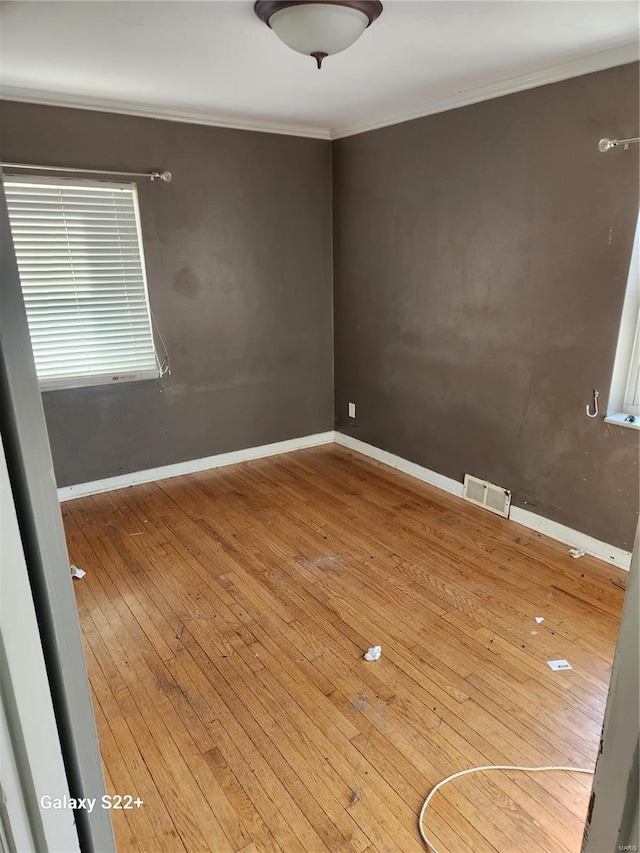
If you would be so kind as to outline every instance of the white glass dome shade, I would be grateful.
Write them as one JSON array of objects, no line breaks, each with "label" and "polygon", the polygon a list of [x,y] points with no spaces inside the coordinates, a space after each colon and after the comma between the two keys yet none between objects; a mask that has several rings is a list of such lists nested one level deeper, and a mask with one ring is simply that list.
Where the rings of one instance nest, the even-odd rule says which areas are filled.
[{"label": "white glass dome shade", "polygon": [[378,2],[334,2],[327,0],[320,2],[311,2],[304,0],[300,2],[258,2],[255,6],[256,13],[276,34],[288,47],[302,54],[313,56],[320,67],[323,57],[341,52],[353,44],[362,34],[369,24],[379,16],[382,10],[382,4]]}]

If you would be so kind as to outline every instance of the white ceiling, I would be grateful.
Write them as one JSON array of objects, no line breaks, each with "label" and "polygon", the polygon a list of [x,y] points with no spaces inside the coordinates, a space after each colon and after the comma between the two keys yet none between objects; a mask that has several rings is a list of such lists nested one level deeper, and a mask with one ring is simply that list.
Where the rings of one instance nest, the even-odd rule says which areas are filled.
[{"label": "white ceiling", "polygon": [[303,135],[333,138],[635,60],[638,56],[638,2],[626,0],[384,0],[384,13],[349,50],[327,59],[319,72],[312,60],[290,50],[254,15],[252,2],[234,0],[203,2],[180,0],[109,2],[48,2],[1,2],[2,97],[8,98]]}]

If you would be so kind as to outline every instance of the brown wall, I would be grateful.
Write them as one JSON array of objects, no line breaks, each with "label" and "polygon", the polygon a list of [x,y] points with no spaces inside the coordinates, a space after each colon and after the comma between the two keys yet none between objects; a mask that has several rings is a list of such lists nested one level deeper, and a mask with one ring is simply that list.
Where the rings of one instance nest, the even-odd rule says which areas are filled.
[{"label": "brown wall", "polygon": [[[638,160],[636,151],[599,153],[596,146],[600,136],[638,136],[638,68],[635,63],[334,142],[334,286],[337,429],[460,481],[466,471],[513,490],[513,503],[620,547],[631,549],[638,503],[638,432],[587,418],[584,410],[596,387],[607,400],[638,206]],[[357,421],[347,419],[347,401],[357,402]]]},{"label": "brown wall", "polygon": [[[638,433],[585,418],[584,407],[597,386],[606,405],[637,208],[638,161],[635,153],[596,151],[599,137],[637,135],[638,69],[632,64],[353,137],[333,143],[336,406],[338,429],[456,479],[469,472],[513,489],[514,503],[621,547],[631,547],[638,501]],[[169,168],[176,176],[170,185],[139,183],[151,302],[171,353],[173,375],[163,380],[43,394],[59,486],[76,483],[331,429],[332,423],[331,198],[330,145],[319,141],[8,102],[1,107],[3,159],[129,169]],[[357,421],[346,418],[348,400],[357,402]]]},{"label": "brown wall", "polygon": [[172,375],[161,380],[51,392],[43,395],[58,484],[62,486],[328,430],[333,426],[330,143],[324,141],[198,126],[94,112],[5,102],[1,103],[2,160],[131,170],[170,169],[174,177],[172,184],[138,182],[151,305],[171,356]]}]

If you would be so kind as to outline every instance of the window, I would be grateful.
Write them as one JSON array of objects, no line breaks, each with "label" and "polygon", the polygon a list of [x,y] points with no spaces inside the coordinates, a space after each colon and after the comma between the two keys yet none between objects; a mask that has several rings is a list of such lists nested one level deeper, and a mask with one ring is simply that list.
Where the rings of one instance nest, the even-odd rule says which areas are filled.
[{"label": "window", "polygon": [[640,428],[640,243],[640,218],[639,218],[632,255],[626,295],[623,310],[606,421],[610,423],[619,423],[636,428]]},{"label": "window", "polygon": [[158,377],[161,373],[155,351],[147,289],[136,189],[134,184],[13,176],[5,181],[8,210],[38,377],[42,389],[65,388]]}]

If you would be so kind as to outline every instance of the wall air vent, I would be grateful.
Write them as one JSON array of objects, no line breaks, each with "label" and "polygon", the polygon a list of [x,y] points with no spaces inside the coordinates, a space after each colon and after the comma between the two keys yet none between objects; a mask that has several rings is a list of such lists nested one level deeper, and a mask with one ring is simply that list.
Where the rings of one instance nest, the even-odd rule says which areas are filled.
[{"label": "wall air vent", "polygon": [[511,498],[511,491],[479,479],[465,473],[463,494],[463,498],[475,504],[482,506],[492,512],[507,518],[509,517]]}]

